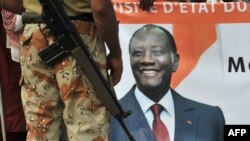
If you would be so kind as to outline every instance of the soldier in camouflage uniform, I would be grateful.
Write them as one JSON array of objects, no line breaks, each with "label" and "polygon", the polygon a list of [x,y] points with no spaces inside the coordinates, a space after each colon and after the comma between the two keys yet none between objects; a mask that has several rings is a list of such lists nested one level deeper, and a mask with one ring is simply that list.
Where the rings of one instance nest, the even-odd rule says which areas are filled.
[{"label": "soldier in camouflage uniform", "polygon": [[[63,127],[66,127],[68,140],[73,141],[107,141],[109,128],[109,114],[106,108],[96,94],[88,78],[76,63],[76,60],[70,56],[66,58],[61,62],[58,62],[53,68],[49,67],[42,63],[38,53],[45,49],[54,42],[54,38],[44,23],[27,23],[24,27],[21,39],[21,54],[22,82],[22,97],[28,132],[27,141],[59,141],[61,137]],[[76,27],[84,41],[89,48],[89,50],[105,78],[108,78],[107,70],[111,70],[112,83],[115,85],[120,81],[122,70],[121,50],[118,38],[118,26],[116,20],[114,11],[110,0],[64,0],[64,8],[69,16],[77,16],[83,13],[92,13],[93,17],[93,21],[88,21],[76,20],[72,21]],[[19,13],[23,11],[40,14],[42,10],[38,0],[0,0],[0,6],[10,11]],[[104,41],[110,52],[106,57]]]}]

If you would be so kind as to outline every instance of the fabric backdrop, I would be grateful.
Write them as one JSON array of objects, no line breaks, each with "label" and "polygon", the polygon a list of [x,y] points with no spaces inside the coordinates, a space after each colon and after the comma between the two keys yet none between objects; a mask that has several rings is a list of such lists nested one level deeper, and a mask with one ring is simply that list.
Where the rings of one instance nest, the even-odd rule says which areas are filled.
[{"label": "fabric backdrop", "polygon": [[122,98],[135,82],[131,71],[128,50],[128,42],[135,30],[146,24],[155,24],[160,25],[169,30],[173,35],[176,41],[178,51],[180,55],[180,62],[178,70],[173,76],[172,87],[176,89],[179,93],[188,98],[212,105],[217,105],[221,107],[225,116],[226,124],[250,124],[250,45],[250,3],[239,2],[225,3],[176,3],[156,1],[150,12],[144,12],[139,9],[139,0],[113,0],[113,4],[119,21],[119,34],[123,53],[124,71],[121,82],[115,88],[118,98]]}]

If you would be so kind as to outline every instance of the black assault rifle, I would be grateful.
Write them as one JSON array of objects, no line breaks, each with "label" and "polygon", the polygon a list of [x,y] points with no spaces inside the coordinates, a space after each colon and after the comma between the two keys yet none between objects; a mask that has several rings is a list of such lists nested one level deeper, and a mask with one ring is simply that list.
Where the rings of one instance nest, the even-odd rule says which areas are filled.
[{"label": "black assault rifle", "polygon": [[109,111],[111,115],[115,117],[119,122],[131,141],[135,141],[133,137],[128,130],[122,118],[126,118],[131,112],[124,112],[116,97],[114,90],[112,89],[107,81],[101,73],[95,63],[86,45],[83,41],[80,35],[70,20],[65,11],[60,0],[39,0],[43,8],[42,17],[43,20],[47,25],[56,39],[55,43],[46,49],[42,51],[39,55],[44,62],[45,63],[50,66],[54,66],[56,63],[69,55],[71,55],[76,59],[79,66],[81,67],[88,77],[94,88],[97,94]]}]

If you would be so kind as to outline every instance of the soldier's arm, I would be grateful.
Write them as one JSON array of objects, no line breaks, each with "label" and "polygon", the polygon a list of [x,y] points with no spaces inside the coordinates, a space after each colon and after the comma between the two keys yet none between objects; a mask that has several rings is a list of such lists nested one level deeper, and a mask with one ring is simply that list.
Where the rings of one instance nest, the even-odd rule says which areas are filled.
[{"label": "soldier's arm", "polygon": [[153,4],[155,0],[140,0],[140,8],[145,11],[149,11],[152,6],[153,8]]},{"label": "soldier's arm", "polygon": [[96,26],[98,30],[101,34],[109,49],[110,53],[108,56],[107,65],[107,69],[111,70],[111,74],[112,78],[114,84],[117,84],[120,80],[123,69],[122,67],[121,50],[118,35],[118,25],[113,7],[111,0],[91,0],[93,15]]},{"label": "soldier's arm", "polygon": [[24,9],[23,5],[22,0],[0,0],[0,8],[3,9],[4,9],[11,12],[19,14],[23,11],[24,11]]}]

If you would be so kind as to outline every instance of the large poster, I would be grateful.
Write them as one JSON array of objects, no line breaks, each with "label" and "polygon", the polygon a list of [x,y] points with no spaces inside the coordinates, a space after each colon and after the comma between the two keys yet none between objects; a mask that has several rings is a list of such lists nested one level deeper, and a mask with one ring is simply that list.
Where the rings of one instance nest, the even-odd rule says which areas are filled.
[{"label": "large poster", "polygon": [[180,55],[180,59],[178,71],[174,74],[171,86],[182,95],[191,99],[212,105],[218,105],[222,110],[225,116],[226,124],[250,124],[250,106],[249,102],[250,98],[250,4],[242,2],[226,3],[190,3],[160,2],[156,1],[153,8],[149,11],[145,12],[139,9],[139,0],[113,0],[114,7],[119,21],[119,33],[123,54],[124,72],[120,83],[115,88],[117,95],[119,99],[125,95],[135,82],[131,70],[128,51],[128,42],[135,30],[146,24],[155,24],[160,25],[169,30],[175,38],[178,51]]}]

